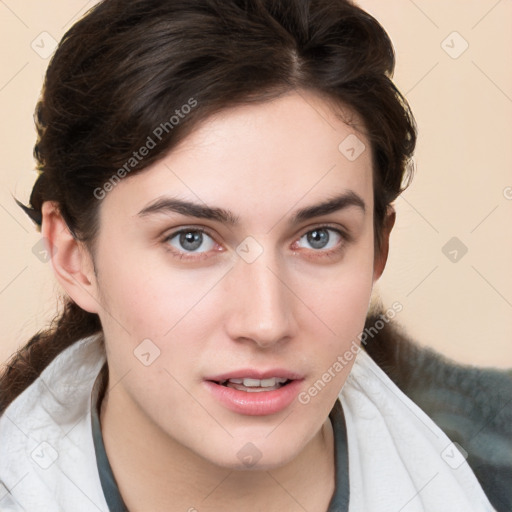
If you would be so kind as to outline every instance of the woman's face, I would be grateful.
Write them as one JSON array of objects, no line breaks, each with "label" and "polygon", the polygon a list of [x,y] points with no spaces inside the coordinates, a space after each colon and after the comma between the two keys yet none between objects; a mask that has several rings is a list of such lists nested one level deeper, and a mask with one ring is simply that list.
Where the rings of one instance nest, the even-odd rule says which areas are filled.
[{"label": "woman's face", "polygon": [[143,424],[162,439],[176,442],[217,465],[234,468],[267,468],[279,466],[297,456],[320,431],[352,366],[344,352],[356,346],[358,333],[363,329],[374,278],[372,162],[367,139],[336,117],[325,102],[314,94],[292,93],[270,102],[233,108],[207,120],[165,158],[143,172],[123,179],[100,204],[100,228],[95,255],[98,310],[104,328],[112,389],[109,400],[122,402],[126,423]]}]

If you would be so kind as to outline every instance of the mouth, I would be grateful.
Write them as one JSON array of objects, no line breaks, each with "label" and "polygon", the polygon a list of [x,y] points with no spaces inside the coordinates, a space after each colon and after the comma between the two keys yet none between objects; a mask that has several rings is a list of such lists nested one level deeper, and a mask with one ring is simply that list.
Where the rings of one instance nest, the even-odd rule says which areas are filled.
[{"label": "mouth", "polygon": [[218,376],[204,381],[205,386],[218,403],[230,410],[239,414],[255,416],[261,416],[278,413],[291,405],[297,397],[304,380],[303,376],[283,371],[272,371],[261,373],[250,371],[240,371],[235,374]]}]

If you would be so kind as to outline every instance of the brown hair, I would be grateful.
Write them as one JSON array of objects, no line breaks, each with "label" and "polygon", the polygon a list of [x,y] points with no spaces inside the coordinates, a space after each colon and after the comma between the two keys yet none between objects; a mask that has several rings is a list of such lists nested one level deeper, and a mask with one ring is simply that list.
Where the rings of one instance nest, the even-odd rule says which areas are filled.
[{"label": "brown hair", "polygon": [[[41,225],[41,209],[44,201],[56,201],[71,232],[92,250],[98,227],[99,192],[116,176],[140,172],[164,156],[201,121],[219,110],[242,103],[265,101],[295,89],[310,90],[355,111],[365,123],[363,129],[370,142],[374,164],[375,244],[378,248],[387,208],[402,190],[416,139],[414,120],[406,102],[393,84],[394,54],[388,35],[374,18],[347,0],[112,0],[103,0],[64,35],[47,69],[42,95],[36,109],[37,142],[34,151],[39,173],[30,198],[30,207],[23,207],[37,224]],[[10,359],[0,379],[0,412],[40,374],[56,355],[79,339],[102,331],[98,316],[84,311],[67,299],[64,309],[51,328],[38,333]],[[143,159],[134,160],[134,152],[148,143],[148,136],[156,144]]]}]

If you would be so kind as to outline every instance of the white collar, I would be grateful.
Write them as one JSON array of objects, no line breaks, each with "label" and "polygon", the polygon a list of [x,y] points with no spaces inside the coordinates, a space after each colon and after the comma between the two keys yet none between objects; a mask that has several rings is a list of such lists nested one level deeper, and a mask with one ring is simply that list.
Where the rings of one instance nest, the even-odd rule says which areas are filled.
[{"label": "white collar", "polygon": [[346,421],[349,459],[350,497],[349,512],[369,511],[374,512],[460,512],[490,512],[494,510],[463,455],[438,426],[411,400],[400,390],[364,350],[360,350],[355,363],[340,395]]},{"label": "white collar", "polygon": [[0,418],[0,498],[2,498],[2,485],[12,492],[0,502],[0,509],[4,512],[33,512],[94,511],[109,512],[102,490],[96,462],[91,427],[91,392],[93,384],[105,360],[105,356],[100,336],[93,336],[78,341],[55,358],[26,390],[12,402]]}]

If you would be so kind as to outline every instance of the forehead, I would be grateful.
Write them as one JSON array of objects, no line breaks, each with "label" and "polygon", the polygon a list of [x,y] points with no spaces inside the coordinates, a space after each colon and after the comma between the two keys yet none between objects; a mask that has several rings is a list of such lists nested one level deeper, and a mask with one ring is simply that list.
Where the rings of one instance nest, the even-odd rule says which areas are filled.
[{"label": "forehead", "polygon": [[233,107],[222,111],[205,120],[175,148],[158,162],[140,173],[124,179],[106,197],[103,208],[128,215],[134,215],[155,198],[168,195],[233,210],[242,220],[248,221],[256,215],[260,222],[274,223],[276,215],[281,215],[295,207],[306,206],[330,196],[349,191],[363,197],[368,207],[372,208],[372,164],[369,143],[361,131],[363,126],[357,116],[348,109],[335,108],[333,104],[311,93],[303,91],[290,93],[268,102]]}]

